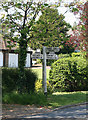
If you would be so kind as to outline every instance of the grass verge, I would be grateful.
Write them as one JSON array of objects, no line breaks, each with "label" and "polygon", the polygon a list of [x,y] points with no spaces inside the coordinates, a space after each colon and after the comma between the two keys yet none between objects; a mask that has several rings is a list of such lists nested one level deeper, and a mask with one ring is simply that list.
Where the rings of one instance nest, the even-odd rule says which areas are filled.
[{"label": "grass verge", "polygon": [[49,94],[48,99],[49,106],[54,108],[63,106],[68,105],[76,104],[80,103],[87,102],[87,100],[88,92],[84,91],[80,91],[78,92],[57,92],[52,94],[54,95],[50,95]]},{"label": "grass verge", "polygon": [[86,102],[87,101],[87,97],[85,96],[88,96],[88,92],[84,92],[80,91],[78,92],[61,92],[53,93],[52,95],[48,95],[47,98],[41,93],[37,94],[38,93],[33,93],[20,95],[17,93],[12,93],[4,94],[3,97],[3,103],[10,104],[16,104],[29,105],[44,106],[46,106],[48,108],[55,108],[66,105],[70,105],[80,103]]}]

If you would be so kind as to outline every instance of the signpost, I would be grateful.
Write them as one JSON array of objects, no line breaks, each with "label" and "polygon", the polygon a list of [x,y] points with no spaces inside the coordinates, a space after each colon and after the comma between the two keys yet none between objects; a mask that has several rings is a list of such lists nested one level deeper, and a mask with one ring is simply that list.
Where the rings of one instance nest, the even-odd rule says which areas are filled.
[{"label": "signpost", "polygon": [[32,59],[43,59],[43,55],[39,52],[35,52],[32,56]]},{"label": "signpost", "polygon": [[46,47],[46,52],[59,52],[60,51],[59,47],[48,47],[47,49]]},{"label": "signpost", "polygon": [[44,94],[47,95],[47,85],[46,72],[46,47],[44,45],[43,50],[43,82]]},{"label": "signpost", "polygon": [[[39,53],[41,52],[36,52],[32,55],[32,59],[43,59],[43,84],[44,90],[44,94],[47,95],[47,86],[46,73],[46,59],[56,59],[57,61],[58,57],[55,53],[60,51],[61,50],[57,47],[48,47],[48,48],[44,46],[43,47],[43,54]],[[47,53],[48,53],[48,54],[47,55]]]},{"label": "signpost", "polygon": [[53,52],[48,53],[50,54],[46,54],[46,59],[58,59],[58,56]]}]

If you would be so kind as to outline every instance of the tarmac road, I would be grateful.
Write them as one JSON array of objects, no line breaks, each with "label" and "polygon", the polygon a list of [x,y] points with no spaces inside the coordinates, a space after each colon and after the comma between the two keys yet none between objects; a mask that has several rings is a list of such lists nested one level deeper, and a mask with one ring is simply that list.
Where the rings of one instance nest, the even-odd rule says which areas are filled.
[{"label": "tarmac road", "polygon": [[88,120],[87,117],[88,119],[88,104],[83,104],[85,105],[81,105],[69,107],[61,109],[57,109],[51,112],[43,114],[39,114],[28,116],[23,116],[26,118],[73,118],[71,119],[78,118],[78,119],[82,118],[80,119],[85,118]]},{"label": "tarmac road", "polygon": [[13,119],[9,118],[5,119],[5,118],[2,120],[88,120],[88,103],[82,103],[84,104],[79,104],[71,106],[66,106],[59,108],[56,109],[50,112],[37,114],[31,115],[21,116],[17,118],[11,118]]}]

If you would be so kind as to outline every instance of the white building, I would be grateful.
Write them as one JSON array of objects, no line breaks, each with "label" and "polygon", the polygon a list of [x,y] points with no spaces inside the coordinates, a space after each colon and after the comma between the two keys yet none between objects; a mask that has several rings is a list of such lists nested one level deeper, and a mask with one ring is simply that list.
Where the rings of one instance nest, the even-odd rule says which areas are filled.
[{"label": "white building", "polygon": [[[19,55],[16,51],[15,53],[16,48],[14,48],[10,50],[6,47],[6,43],[7,44],[5,40],[4,42],[1,38],[0,40],[0,67],[12,67],[17,68],[18,66],[18,61]],[[26,62],[25,67],[31,67],[32,63],[32,61],[31,57],[32,51],[28,51],[27,54]]]}]

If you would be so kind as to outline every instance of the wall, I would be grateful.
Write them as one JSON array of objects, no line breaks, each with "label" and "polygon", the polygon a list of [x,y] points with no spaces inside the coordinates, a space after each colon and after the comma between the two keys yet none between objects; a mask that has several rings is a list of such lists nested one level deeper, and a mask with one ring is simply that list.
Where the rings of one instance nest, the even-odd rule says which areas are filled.
[{"label": "wall", "polygon": [[17,68],[18,66],[18,54],[13,53],[9,53],[9,54],[8,67],[10,67]]},{"label": "wall", "polygon": [[[17,68],[18,66],[18,53],[14,53],[13,51],[9,53],[9,52],[5,50],[3,51],[4,52],[0,51],[0,67],[3,67],[1,66],[6,67],[10,67]],[[32,62],[31,59],[31,52],[28,52],[27,54],[26,63],[25,67],[31,67],[32,64],[30,63]]]},{"label": "wall", "polygon": [[4,66],[3,65],[3,54],[4,53],[0,52],[0,67]]}]

